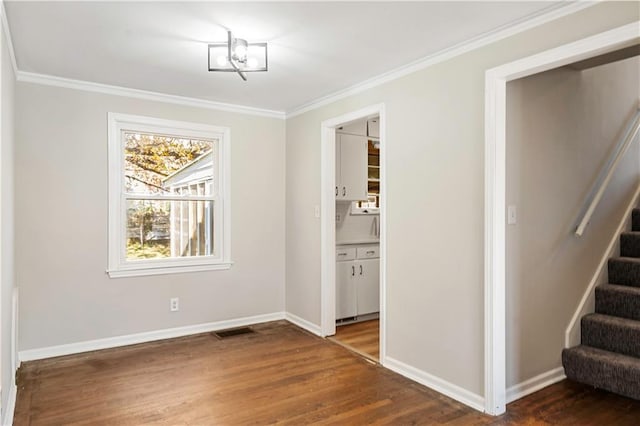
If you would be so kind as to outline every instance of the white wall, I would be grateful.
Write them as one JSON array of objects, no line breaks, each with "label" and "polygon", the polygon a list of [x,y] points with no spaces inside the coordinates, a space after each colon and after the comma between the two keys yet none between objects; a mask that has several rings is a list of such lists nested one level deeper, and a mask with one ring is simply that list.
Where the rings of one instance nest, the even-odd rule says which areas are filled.
[{"label": "white wall", "polygon": [[507,227],[506,239],[507,267],[507,386],[514,385],[560,366],[565,330],[638,185],[640,150],[635,143],[626,155],[582,238],[574,237],[574,232],[599,172],[609,159],[629,119],[636,111],[640,94],[640,61],[637,57],[582,71],[565,67],[507,83],[507,203],[518,206],[518,224]]},{"label": "white wall", "polygon": [[377,222],[379,221],[379,215],[375,214],[364,215],[362,214],[351,214],[352,202],[336,202],[336,216],[340,218],[336,222],[336,243],[352,241],[378,240]]},{"label": "white wall", "polygon": [[[20,351],[136,333],[284,311],[284,213],[285,125],[283,120],[196,108],[19,82],[16,91],[16,208],[20,213],[16,218],[16,271],[20,294]],[[231,248],[233,265],[230,270],[131,278],[110,279],[105,273],[107,261],[107,112],[125,113],[231,127]],[[180,312],[169,312],[170,297],[180,297]]]},{"label": "white wall", "polygon": [[15,283],[14,260],[14,130],[13,122],[14,118],[14,98],[15,78],[5,36],[0,27],[1,80],[0,85],[1,104],[0,109],[1,120],[0,149],[0,235],[1,239],[0,256],[0,358],[1,362],[0,372],[2,393],[0,402],[2,409],[3,418],[8,405],[8,400],[13,378],[11,333],[12,327],[12,296]]},{"label": "white wall", "polygon": [[638,6],[631,3],[604,3],[435,65],[410,75],[310,111],[287,120],[287,166],[286,307],[288,311],[315,324],[320,324],[320,222],[314,215],[313,206],[320,204],[320,122],[377,103],[384,103],[386,108],[387,184],[387,360],[394,359],[451,383],[476,396],[483,395],[483,343],[484,127],[484,74],[487,69],[639,19]]}]

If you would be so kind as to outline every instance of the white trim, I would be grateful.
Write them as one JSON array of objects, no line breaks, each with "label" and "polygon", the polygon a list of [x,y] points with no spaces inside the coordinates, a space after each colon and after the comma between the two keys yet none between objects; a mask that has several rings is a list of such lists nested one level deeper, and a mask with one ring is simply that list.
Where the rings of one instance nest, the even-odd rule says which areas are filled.
[{"label": "white trim", "polygon": [[19,360],[23,362],[99,350],[179,337],[225,329],[279,320],[283,320],[285,316],[284,312],[273,313],[220,321],[145,332],[73,343],[41,348],[19,351]]},{"label": "white trim", "polygon": [[592,300],[596,286],[600,283],[607,266],[609,258],[614,256],[619,243],[620,235],[625,229],[629,229],[629,224],[631,221],[631,216],[633,209],[637,206],[640,199],[640,184],[634,194],[630,202],[627,206],[618,226],[613,234],[608,246],[601,258],[589,284],[584,293],[565,331],[565,349],[580,344],[580,320],[586,312],[588,300]]},{"label": "white trim", "polygon": [[11,62],[14,74],[17,78],[18,69],[15,54],[12,38],[11,34],[10,29],[6,15],[6,11],[4,3],[4,0],[0,0],[0,15],[1,21],[5,36]]},{"label": "white trim", "polygon": [[146,267],[134,269],[122,269],[108,270],[106,271],[110,278],[115,278],[134,277],[145,276],[162,275],[179,273],[202,272],[207,271],[224,270],[231,269],[233,262],[224,263],[207,264],[187,266],[165,267]]},{"label": "white trim", "polygon": [[281,111],[271,110],[239,105],[181,96],[105,84],[97,83],[23,71],[16,71],[16,77],[17,81],[35,84],[45,85],[92,92],[116,96],[120,96],[159,102],[175,104],[191,107],[209,109],[258,116],[280,119],[285,119],[285,114]]},{"label": "white trim", "polygon": [[12,379],[7,400],[7,406],[2,409],[3,416],[2,417],[2,426],[9,426],[13,424],[15,409],[17,393],[17,387],[15,383],[15,374]]},{"label": "white trim", "polygon": [[321,275],[321,336],[330,336],[335,334],[335,276],[335,248],[336,244],[335,233],[335,129],[344,124],[358,120],[375,116],[379,116],[380,126],[380,152],[381,160],[380,189],[381,205],[379,218],[380,222],[380,361],[383,365],[386,355],[386,290],[387,286],[386,263],[387,256],[386,243],[386,201],[387,197],[386,176],[386,124],[385,103],[373,105],[323,121],[320,126],[321,134]]},{"label": "white trim", "polygon": [[485,89],[485,286],[485,411],[496,416],[506,411],[506,393],[505,374],[506,370],[505,333],[505,243],[506,131],[506,82],[602,54],[635,43],[640,37],[640,21],[632,23],[491,69],[486,72]]},{"label": "white trim", "polygon": [[301,328],[310,332],[311,333],[322,337],[321,327],[306,320],[298,316],[286,311],[284,319],[293,324]]},{"label": "white trim", "polygon": [[578,1],[569,3],[564,3],[547,8],[535,14],[531,15],[450,47],[444,49],[400,67],[356,84],[350,87],[333,93],[293,108],[286,111],[286,118],[288,119],[320,107],[381,85],[463,54],[512,36],[543,24],[577,12],[597,4],[598,2]]},{"label": "white trim", "polygon": [[507,403],[510,403],[542,389],[565,379],[566,378],[563,366],[559,367],[536,376],[532,378],[508,388],[507,391]]},{"label": "white trim", "polygon": [[443,379],[430,374],[424,371],[409,365],[390,357],[387,357],[384,366],[389,369],[420,384],[436,391],[468,406],[474,409],[482,412],[484,408],[484,398],[481,396],[460,387]]},{"label": "white trim", "polygon": [[[108,273],[110,277],[123,277],[212,270],[229,269],[232,264],[231,260],[230,161],[230,129],[226,127],[214,126],[206,124],[160,119],[142,116],[114,113],[109,112],[108,117],[108,152],[109,172],[108,223],[109,227],[108,240]],[[122,133],[126,130],[164,134],[206,139],[215,141],[214,149],[217,165],[213,165],[215,190],[209,198],[214,201],[215,217],[214,245],[218,248],[215,256],[197,256],[191,257],[127,261],[125,253],[126,223],[125,211],[127,195],[123,193],[123,158],[124,143]],[[188,197],[186,201],[196,197]]]}]

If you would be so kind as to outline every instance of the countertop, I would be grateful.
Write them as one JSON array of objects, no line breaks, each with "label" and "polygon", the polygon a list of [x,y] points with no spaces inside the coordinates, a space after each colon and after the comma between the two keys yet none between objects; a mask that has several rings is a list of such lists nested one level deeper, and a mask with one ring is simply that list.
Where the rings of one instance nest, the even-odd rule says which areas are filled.
[{"label": "countertop", "polygon": [[358,240],[352,240],[336,241],[337,246],[342,245],[346,245],[365,244],[379,244],[379,240],[378,239],[372,240],[374,239],[362,239]]}]

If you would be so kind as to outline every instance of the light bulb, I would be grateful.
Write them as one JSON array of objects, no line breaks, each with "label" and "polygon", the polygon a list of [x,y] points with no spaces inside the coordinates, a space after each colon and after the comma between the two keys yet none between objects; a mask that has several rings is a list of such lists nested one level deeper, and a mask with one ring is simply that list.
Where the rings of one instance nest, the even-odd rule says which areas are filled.
[{"label": "light bulb", "polygon": [[249,57],[247,61],[247,66],[251,68],[257,68],[258,64],[258,60],[256,58],[252,57]]},{"label": "light bulb", "polygon": [[235,48],[234,52],[236,57],[240,60],[244,60],[246,58],[247,50],[246,46],[241,45],[237,45]]},{"label": "light bulb", "polygon": [[232,49],[233,47],[233,55],[236,60],[240,62],[245,62],[247,58],[248,44],[246,40],[237,38],[233,42]]},{"label": "light bulb", "polygon": [[217,65],[219,66],[223,66],[227,65],[227,58],[224,56],[218,56],[216,59]]}]

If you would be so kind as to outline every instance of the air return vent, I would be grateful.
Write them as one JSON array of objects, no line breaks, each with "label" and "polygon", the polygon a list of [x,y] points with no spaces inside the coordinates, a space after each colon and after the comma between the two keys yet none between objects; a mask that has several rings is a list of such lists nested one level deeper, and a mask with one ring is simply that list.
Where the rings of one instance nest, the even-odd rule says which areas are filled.
[{"label": "air return vent", "polygon": [[212,334],[219,339],[222,339],[242,335],[256,333],[249,327],[237,327],[239,328],[226,329],[213,332]]}]

